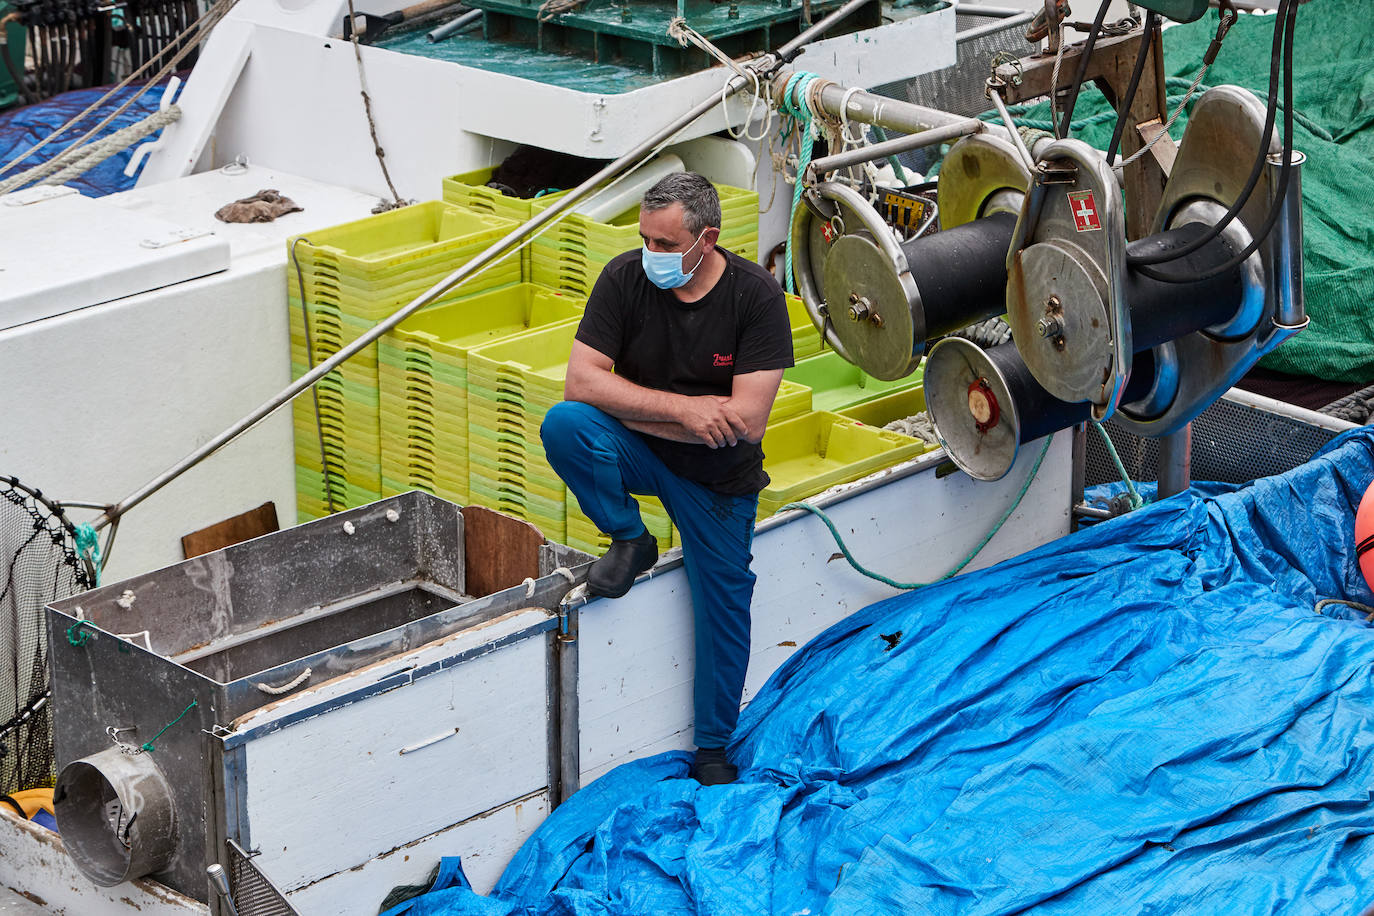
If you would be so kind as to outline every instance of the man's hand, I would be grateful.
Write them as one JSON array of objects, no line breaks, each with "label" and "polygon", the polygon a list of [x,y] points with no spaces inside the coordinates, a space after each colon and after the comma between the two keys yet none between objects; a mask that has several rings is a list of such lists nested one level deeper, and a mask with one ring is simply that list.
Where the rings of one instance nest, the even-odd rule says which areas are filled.
[{"label": "man's hand", "polygon": [[748,425],[726,397],[709,396],[683,397],[679,403],[678,412],[678,421],[687,431],[711,448],[718,448],[726,445],[733,446],[749,432]]}]

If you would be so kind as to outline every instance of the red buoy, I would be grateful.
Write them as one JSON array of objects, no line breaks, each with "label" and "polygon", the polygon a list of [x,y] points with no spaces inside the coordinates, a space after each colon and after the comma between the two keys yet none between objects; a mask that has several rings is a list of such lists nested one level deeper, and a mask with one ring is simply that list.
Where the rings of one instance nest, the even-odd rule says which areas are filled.
[{"label": "red buoy", "polygon": [[1358,563],[1367,584],[1374,590],[1374,483],[1372,483],[1363,496],[1356,516],[1354,529]]}]

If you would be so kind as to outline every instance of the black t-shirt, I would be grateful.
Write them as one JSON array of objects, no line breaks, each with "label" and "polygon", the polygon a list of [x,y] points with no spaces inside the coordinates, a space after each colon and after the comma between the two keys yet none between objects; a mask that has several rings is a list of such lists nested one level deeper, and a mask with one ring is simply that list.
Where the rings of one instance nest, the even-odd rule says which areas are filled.
[{"label": "black t-shirt", "polygon": [[[692,396],[730,394],[734,375],[790,367],[794,364],[789,320],[782,290],[765,269],[724,249],[717,249],[727,258],[724,272],[711,291],[694,303],[682,303],[670,292],[654,286],[643,272],[638,249],[615,257],[603,270],[592,292],[575,338],[613,360],[617,374],[644,387]],[[760,445],[743,441],[717,449],[640,434],[648,446],[675,474],[727,495],[753,495],[770,482],[762,467],[763,453]]]}]

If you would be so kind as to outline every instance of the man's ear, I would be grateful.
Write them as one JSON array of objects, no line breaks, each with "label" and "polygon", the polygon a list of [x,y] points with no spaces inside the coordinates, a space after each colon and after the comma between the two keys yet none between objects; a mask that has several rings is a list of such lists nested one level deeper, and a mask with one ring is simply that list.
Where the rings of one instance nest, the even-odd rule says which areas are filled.
[{"label": "man's ear", "polygon": [[717,245],[721,232],[720,228],[714,227],[707,227],[703,235],[703,246],[708,251]]}]

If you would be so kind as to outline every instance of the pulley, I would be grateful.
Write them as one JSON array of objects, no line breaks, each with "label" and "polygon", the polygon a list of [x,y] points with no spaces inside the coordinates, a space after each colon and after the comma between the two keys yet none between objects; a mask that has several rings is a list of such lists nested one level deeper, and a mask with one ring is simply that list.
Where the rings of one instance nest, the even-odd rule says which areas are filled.
[{"label": "pulley", "polygon": [[862,194],[841,182],[821,182],[805,191],[791,228],[794,270],[800,293],[813,320],[832,347],[873,377],[890,381],[911,374],[921,362],[928,340],[1002,313],[1005,299],[1006,256],[1029,175],[1010,141],[988,134],[975,134],[956,143],[947,156],[938,188],[940,232],[903,241]]}]

